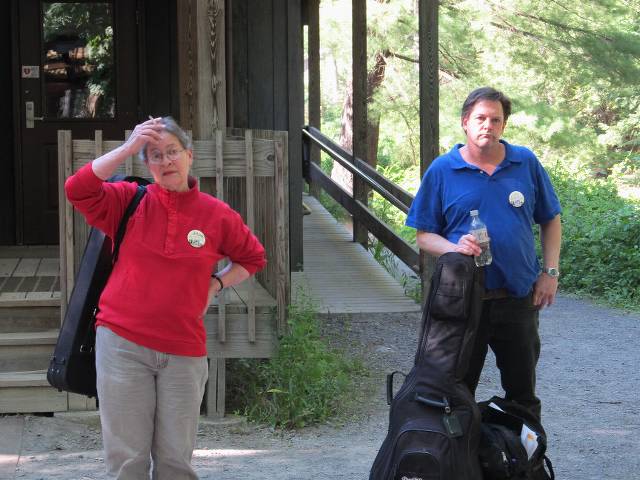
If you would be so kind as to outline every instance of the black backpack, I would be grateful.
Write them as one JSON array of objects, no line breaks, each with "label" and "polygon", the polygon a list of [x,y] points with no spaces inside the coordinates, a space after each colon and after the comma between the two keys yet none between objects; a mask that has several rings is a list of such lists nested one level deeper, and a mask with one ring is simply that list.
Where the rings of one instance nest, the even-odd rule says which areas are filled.
[{"label": "black backpack", "polygon": [[[527,409],[518,403],[493,396],[490,400],[478,403],[482,417],[481,429],[482,433],[479,451],[480,460],[485,480],[525,479],[530,480],[554,480],[555,476],[551,462],[546,455],[547,443],[546,434],[539,420]],[[522,436],[526,437],[530,448],[528,453],[522,441]],[[527,433],[523,435],[523,427]]]},{"label": "black backpack", "polygon": [[127,207],[122,218],[114,242],[96,227],[91,229],[80,264],[76,281],[71,294],[62,325],[47,373],[47,381],[60,391],[67,391],[96,398],[95,339],[95,319],[99,298],[117,259],[118,250],[125,233],[128,219],[135,210],[146,192],[148,181],[142,178],[118,175],[113,177],[108,181],[134,181],[138,183],[138,190]]},{"label": "black backpack", "polygon": [[480,437],[480,413],[474,398],[463,381],[467,370],[481,312],[483,288],[481,271],[475,265],[473,257],[450,252],[439,257],[433,277],[427,305],[423,313],[423,323],[414,366],[393,399],[393,374],[388,375],[387,394],[390,405],[389,430],[371,469],[369,480],[482,480],[478,452]]}]

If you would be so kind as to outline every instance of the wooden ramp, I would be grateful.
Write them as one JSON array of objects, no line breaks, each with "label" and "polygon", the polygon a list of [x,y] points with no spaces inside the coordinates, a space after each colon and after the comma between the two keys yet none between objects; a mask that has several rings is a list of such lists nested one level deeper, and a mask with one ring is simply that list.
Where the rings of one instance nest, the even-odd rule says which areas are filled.
[{"label": "wooden ramp", "polygon": [[292,277],[292,295],[295,300],[305,295],[316,305],[320,313],[345,314],[400,312],[420,312],[420,305],[405,295],[402,286],[360,245],[352,242],[352,234],[341,224],[312,196],[305,196],[304,201],[312,213],[304,217],[304,272],[293,272]]}]

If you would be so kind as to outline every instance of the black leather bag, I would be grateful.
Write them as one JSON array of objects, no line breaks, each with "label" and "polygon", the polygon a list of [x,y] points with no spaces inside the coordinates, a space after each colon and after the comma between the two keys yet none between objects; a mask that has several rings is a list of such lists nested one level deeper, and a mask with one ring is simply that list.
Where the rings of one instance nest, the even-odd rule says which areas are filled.
[{"label": "black leather bag", "polygon": [[150,183],[143,178],[116,176],[109,181],[134,181],[138,183],[137,192],[130,202],[121,220],[114,242],[98,229],[92,227],[81,261],[75,284],[71,294],[62,325],[47,373],[47,381],[60,391],[65,391],[93,397],[97,397],[96,384],[95,351],[95,318],[99,298],[116,261],[120,244],[124,236],[128,220],[146,193],[146,184]]},{"label": "black leather bag", "polygon": [[478,454],[480,435],[480,412],[473,396],[462,381],[467,371],[481,312],[483,288],[481,271],[476,267],[472,257],[449,252],[439,258],[432,280],[427,306],[424,310],[422,330],[413,368],[393,399],[393,374],[389,375],[387,381],[387,400],[390,405],[389,430],[371,469],[369,480],[481,480],[482,476]]}]

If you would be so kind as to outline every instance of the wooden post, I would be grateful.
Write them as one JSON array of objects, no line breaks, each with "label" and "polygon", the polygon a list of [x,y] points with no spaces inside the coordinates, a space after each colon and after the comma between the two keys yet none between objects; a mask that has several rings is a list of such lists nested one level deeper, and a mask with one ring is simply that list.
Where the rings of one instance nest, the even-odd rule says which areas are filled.
[{"label": "wooden post", "polygon": [[72,163],[72,142],[71,131],[61,129],[58,133],[58,180],[59,212],[59,240],[60,262],[60,310],[61,316],[60,320],[61,326],[64,319],[68,302],[71,292],[73,284],[73,239],[72,235],[73,219],[73,207],[66,200],[64,190],[64,184],[67,177],[71,175]]},{"label": "wooden post", "polygon": [[195,140],[214,139],[214,131],[218,129],[224,130],[227,124],[226,113],[225,27],[225,17],[224,0],[182,0],[178,9],[178,54],[180,101],[180,125],[186,130],[193,130]]},{"label": "wooden post", "polygon": [[[215,135],[216,145],[216,197],[224,202],[224,186],[223,137],[224,139],[222,130],[217,130]],[[220,342],[226,342],[226,292],[223,288],[218,295],[218,337]],[[225,263],[221,262],[220,261],[219,268]]]},{"label": "wooden post", "polygon": [[[125,161],[124,165],[125,175],[129,176],[133,175],[133,165],[135,160],[134,156],[129,156]],[[125,130],[125,141],[131,136],[132,132],[132,130]],[[95,158],[98,158],[99,155],[96,154]]]},{"label": "wooden post", "polygon": [[[255,199],[254,186],[254,171],[253,148],[253,136],[251,130],[245,130],[246,178],[247,225],[253,233],[255,230],[255,214],[254,203]],[[256,336],[255,294],[255,277],[252,276],[245,281],[248,283],[248,296],[247,305],[248,327],[248,341],[255,344]]]},{"label": "wooden post", "polygon": [[[420,178],[439,153],[439,72],[438,49],[438,0],[419,0],[419,81],[420,103]],[[430,284],[430,280],[435,264],[435,259],[421,252],[421,272],[423,291],[423,303],[427,296]]]},{"label": "wooden post", "polygon": [[304,120],[303,48],[301,0],[287,0],[287,52],[288,109],[288,156],[289,188],[290,201],[289,206],[289,223],[291,270],[298,271],[303,269],[302,186],[302,128]]},{"label": "wooden post", "polygon": [[210,5],[209,14],[210,26],[211,50],[213,74],[211,82],[215,105],[215,109],[214,128],[225,132],[227,124],[227,117],[226,113],[227,107],[226,66],[226,21],[225,0],[210,0]]},{"label": "wooden post", "polygon": [[222,418],[225,414],[225,405],[226,369],[225,358],[209,358],[209,379],[207,383],[207,416],[211,417]]},{"label": "wooden post", "polygon": [[[309,78],[308,82],[309,96],[308,104],[309,118],[308,124],[321,130],[321,94],[320,71],[320,30],[319,7],[319,0],[307,0],[308,18],[308,64]],[[320,165],[320,151],[318,147],[312,145],[310,149],[311,162]],[[319,197],[321,189],[318,185],[311,184],[309,189],[312,196]]]},{"label": "wooden post", "polygon": [[196,73],[198,69],[197,42],[197,30],[195,25],[196,7],[197,0],[181,0],[178,5],[177,12],[177,30],[178,70],[179,96],[180,111],[179,120],[183,129],[195,131],[196,115],[195,108],[197,101]]},{"label": "wooden post", "polygon": [[[353,104],[353,156],[367,162],[367,137],[368,133],[367,110],[367,19],[366,0],[352,0],[352,46]],[[355,200],[367,206],[367,189],[365,184],[354,176],[353,181],[353,195]],[[353,225],[353,240],[367,248],[368,233],[364,225],[354,220]]]},{"label": "wooden post", "polygon": [[288,157],[288,141],[286,132],[275,132],[274,136],[275,144],[275,155],[276,159],[275,166],[276,212],[276,227],[277,231],[276,240],[276,270],[277,274],[276,281],[277,323],[278,334],[284,334],[287,326],[287,308],[289,304],[290,280],[290,273],[289,218],[288,207],[290,203],[288,194],[289,176],[286,161]]}]

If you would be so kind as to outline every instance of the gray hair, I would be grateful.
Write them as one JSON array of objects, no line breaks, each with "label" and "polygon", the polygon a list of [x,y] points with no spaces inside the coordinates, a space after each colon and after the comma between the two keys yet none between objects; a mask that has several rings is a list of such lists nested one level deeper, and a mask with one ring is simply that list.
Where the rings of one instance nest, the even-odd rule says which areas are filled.
[{"label": "gray hair", "polygon": [[[189,135],[185,132],[171,116],[165,116],[160,119],[160,124],[161,122],[165,131],[173,135],[177,138],[183,148],[188,150],[192,150],[193,146],[192,140]],[[145,144],[138,154],[141,160],[146,163],[147,159],[146,156],[146,152],[148,144]]]}]

